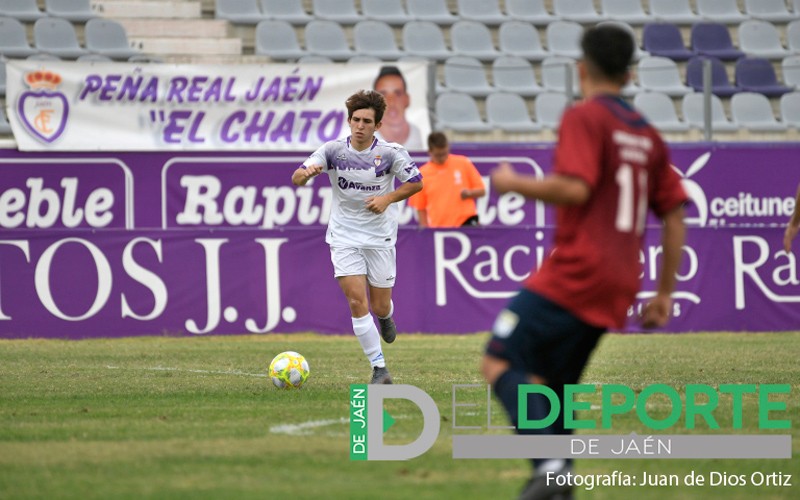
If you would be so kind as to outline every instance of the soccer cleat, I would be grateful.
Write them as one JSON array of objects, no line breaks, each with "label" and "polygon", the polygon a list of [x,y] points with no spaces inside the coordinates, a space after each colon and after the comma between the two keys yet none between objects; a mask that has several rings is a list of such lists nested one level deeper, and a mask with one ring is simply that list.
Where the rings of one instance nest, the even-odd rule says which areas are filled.
[{"label": "soccer cleat", "polygon": [[383,367],[373,367],[373,373],[372,378],[369,384],[393,384],[392,379],[387,368]]},{"label": "soccer cleat", "polygon": [[397,333],[396,326],[392,318],[391,317],[385,319],[379,318],[380,330],[380,334],[384,341],[388,344],[393,343],[396,338]]},{"label": "soccer cleat", "polygon": [[[559,486],[556,481],[551,481],[551,484],[547,484],[547,475],[534,473],[520,494],[517,500],[565,500],[572,499],[572,486],[567,484]],[[560,476],[573,472],[570,464],[565,464],[555,475]]]}]

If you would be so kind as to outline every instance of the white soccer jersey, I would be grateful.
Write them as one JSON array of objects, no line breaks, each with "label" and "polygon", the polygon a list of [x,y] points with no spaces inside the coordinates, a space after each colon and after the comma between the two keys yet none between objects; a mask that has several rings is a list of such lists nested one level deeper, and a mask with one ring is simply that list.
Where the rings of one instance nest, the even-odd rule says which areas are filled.
[{"label": "white soccer jersey", "polygon": [[396,203],[390,204],[382,215],[373,213],[365,207],[365,200],[370,197],[384,195],[394,191],[394,177],[403,182],[419,182],[422,178],[417,166],[403,147],[396,143],[389,143],[375,138],[371,146],[360,152],[351,148],[350,137],[325,143],[304,162],[304,166],[321,165],[329,176],[333,192],[331,212],[325,241],[333,247],[390,248],[396,244],[399,209]]}]

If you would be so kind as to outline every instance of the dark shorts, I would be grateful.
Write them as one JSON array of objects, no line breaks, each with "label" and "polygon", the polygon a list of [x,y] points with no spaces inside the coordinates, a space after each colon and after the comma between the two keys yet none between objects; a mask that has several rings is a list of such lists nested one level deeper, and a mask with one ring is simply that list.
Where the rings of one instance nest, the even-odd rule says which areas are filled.
[{"label": "dark shorts", "polygon": [[486,354],[510,361],[512,369],[521,369],[526,372],[544,377],[549,385],[577,383],[591,353],[605,329],[587,324],[562,307],[524,288],[510,302],[498,316],[493,327],[492,336],[486,348]]}]

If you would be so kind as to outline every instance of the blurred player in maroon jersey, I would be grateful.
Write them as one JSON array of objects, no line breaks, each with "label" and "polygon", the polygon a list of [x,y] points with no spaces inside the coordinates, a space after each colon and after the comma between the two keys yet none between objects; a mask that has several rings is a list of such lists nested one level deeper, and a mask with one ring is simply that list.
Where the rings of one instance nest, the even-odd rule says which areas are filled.
[{"label": "blurred player in maroon jersey", "polygon": [[[671,169],[667,148],[655,129],[619,95],[627,80],[635,43],[627,32],[611,25],[587,29],[582,40],[583,57],[578,66],[582,93],[586,100],[563,113],[552,174],[541,179],[517,173],[510,164],[500,164],[492,173],[492,186],[500,193],[511,191],[558,206],[554,249],[497,319],[482,362],[482,371],[516,427],[518,417],[517,385],[533,383],[549,385],[563,400],[563,385],[576,383],[601,335],[608,329],[621,329],[640,286],[640,252],[648,208],[662,220],[663,255],[657,293],[644,309],[642,320],[644,327],[660,327],[667,323],[672,305],[671,296],[685,236],[683,206],[687,199],[678,175]],[[561,459],[534,459],[534,473],[519,498],[571,498],[570,488],[545,479],[548,471],[560,476],[571,472],[572,462]],[[551,411],[547,398],[539,393],[528,396],[528,420],[540,420]],[[517,433],[566,434],[562,414],[548,429],[517,429]]]}]

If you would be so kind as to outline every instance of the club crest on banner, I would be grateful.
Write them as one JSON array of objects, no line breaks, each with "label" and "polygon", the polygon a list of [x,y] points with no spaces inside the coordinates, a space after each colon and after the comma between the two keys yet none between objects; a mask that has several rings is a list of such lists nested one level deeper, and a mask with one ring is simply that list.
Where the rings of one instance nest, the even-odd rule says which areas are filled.
[{"label": "club crest on banner", "polygon": [[20,94],[17,109],[21,121],[32,136],[48,144],[58,139],[64,131],[69,113],[69,106],[66,96],[57,90],[63,79],[59,74],[48,71],[35,71],[26,74],[24,80],[30,89]]}]

